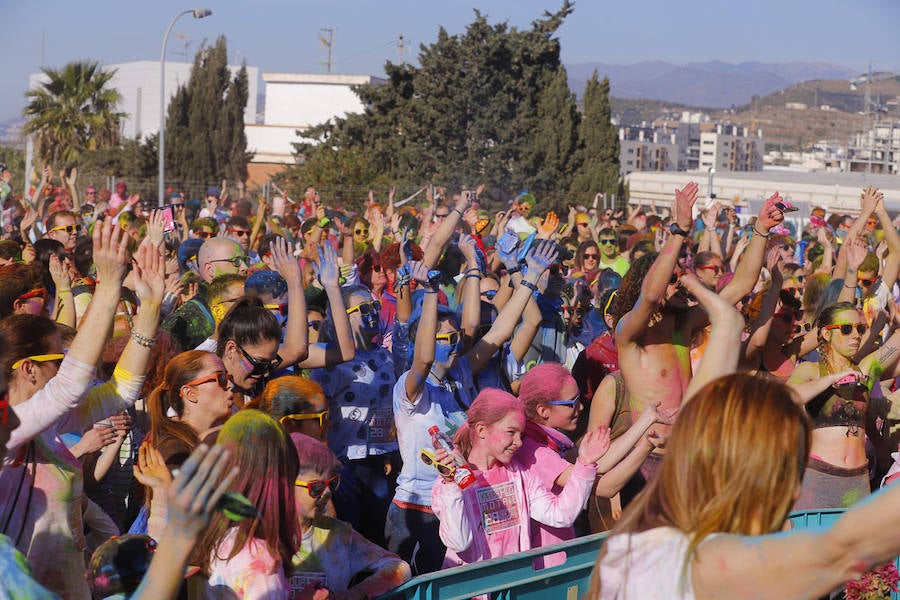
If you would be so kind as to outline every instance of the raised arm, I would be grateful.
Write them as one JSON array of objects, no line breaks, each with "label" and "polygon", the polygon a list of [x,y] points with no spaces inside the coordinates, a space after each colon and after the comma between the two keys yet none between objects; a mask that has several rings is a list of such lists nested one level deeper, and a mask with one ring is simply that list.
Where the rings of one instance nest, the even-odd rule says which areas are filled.
[{"label": "raised arm", "polygon": [[867,244],[858,236],[852,238],[848,237],[842,247],[840,252],[844,255],[844,263],[846,267],[842,288],[837,301],[855,303],[858,279],[858,269],[867,255]]},{"label": "raised arm", "polygon": [[900,522],[900,486],[891,485],[851,507],[828,529],[750,537],[731,535],[715,536],[700,545],[692,562],[694,590],[698,598],[732,598],[736,599],[767,598],[796,599],[821,597],[848,580],[858,577],[866,571],[895,557],[900,551],[900,540],[895,527],[885,525]]},{"label": "raised arm", "polygon": [[784,220],[784,214],[775,204],[783,201],[781,196],[776,192],[763,204],[754,226],[753,236],[734,272],[734,278],[719,293],[732,305],[751,292],[757,281],[764,261],[767,243],[771,229]]},{"label": "raised arm", "polygon": [[335,332],[336,343],[323,346],[319,345],[313,345],[309,347],[309,357],[299,365],[304,368],[314,368],[333,365],[352,360],[355,355],[355,348],[349,319],[340,289],[339,278],[339,268],[337,262],[337,251],[331,244],[325,243],[324,248],[319,247],[319,261],[317,265],[317,272],[320,283],[325,291],[329,301],[329,308]]},{"label": "raised arm", "polygon": [[278,237],[271,246],[271,252],[273,263],[273,269],[282,276],[287,284],[288,300],[288,317],[285,334],[284,341],[280,348],[279,353],[286,365],[292,365],[307,359],[309,352],[309,342],[308,338],[309,328],[305,295],[302,285],[302,273],[297,259],[289,252],[287,242],[284,238]]},{"label": "raised arm", "polygon": [[877,198],[875,212],[880,222],[885,235],[885,241],[890,251],[884,262],[881,275],[882,281],[887,290],[892,290],[894,284],[897,280],[898,274],[900,270],[900,236],[897,232],[884,205],[883,194],[869,185],[866,191],[868,193],[875,193]]},{"label": "raised arm", "polygon": [[422,285],[425,293],[415,339],[415,343],[412,362],[405,383],[407,397],[411,403],[420,397],[435,359],[436,336],[437,326],[437,302],[438,290],[436,286],[432,286],[428,279],[428,269],[423,262],[410,262],[411,277]]},{"label": "raised arm", "polygon": [[639,297],[634,307],[619,320],[616,334],[617,344],[626,344],[638,337],[645,329],[651,317],[662,305],[681,250],[692,224],[692,209],[698,195],[698,186],[696,182],[691,182],[675,192],[675,221],[681,233],[669,235],[658,255],[643,281]]},{"label": "raised arm", "polygon": [[558,252],[555,242],[543,241],[538,245],[532,247],[526,258],[527,272],[512,296],[500,312],[489,331],[479,340],[467,356],[473,373],[477,373],[486,366],[493,355],[510,337],[527,303],[537,289],[537,282],[541,276],[557,258]]},{"label": "raised arm", "polygon": [[711,328],[704,355],[685,392],[683,403],[689,401],[694,394],[708,382],[736,371],[740,355],[740,337],[744,322],[743,318],[733,305],[721,296],[703,286],[694,275],[688,274],[681,277],[680,282],[698,301],[709,317]]},{"label": "raised arm", "polygon": [[439,259],[443,251],[446,244],[450,239],[463,214],[469,207],[474,197],[474,193],[469,191],[463,191],[459,195],[453,208],[437,229],[424,250],[424,254],[423,261],[427,268],[433,268]]},{"label": "raised arm", "polygon": [[481,307],[480,282],[482,275],[478,262],[476,252],[476,244],[474,238],[466,234],[462,234],[458,243],[458,247],[466,260],[463,282],[464,286],[463,309],[460,325],[466,339],[465,348],[471,347],[477,337],[481,318]]}]

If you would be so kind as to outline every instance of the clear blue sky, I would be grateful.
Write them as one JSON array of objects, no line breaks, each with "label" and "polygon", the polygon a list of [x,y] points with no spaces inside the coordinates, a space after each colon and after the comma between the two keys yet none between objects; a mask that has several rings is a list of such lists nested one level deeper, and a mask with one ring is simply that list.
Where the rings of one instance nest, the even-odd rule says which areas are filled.
[{"label": "clear blue sky", "polygon": [[[175,34],[186,36],[191,57],[203,39],[226,34],[232,61],[244,59],[262,72],[323,72],[325,53],[318,40],[320,28],[335,28],[334,72],[379,75],[386,60],[398,60],[395,40],[402,31],[408,45],[406,59],[415,63],[419,44],[433,42],[441,25],[451,33],[461,32],[477,8],[493,22],[506,21],[512,26],[525,27],[545,10],[555,11],[563,0],[177,0],[82,0],[2,0],[2,45],[6,55],[0,74],[0,122],[20,115],[29,74],[37,72],[42,64],[56,68],[72,60],[92,58],[107,64],[140,60],[158,60],[164,30],[177,12],[197,6],[209,7],[215,14],[201,21],[182,16],[169,39],[167,60],[183,60],[184,44]],[[675,63],[715,60],[739,62],[825,61],[864,70],[871,60],[875,69],[900,71],[900,0],[674,0],[576,0],[575,11],[558,31],[564,63],[597,62],[627,64],[644,60],[664,60]]]}]

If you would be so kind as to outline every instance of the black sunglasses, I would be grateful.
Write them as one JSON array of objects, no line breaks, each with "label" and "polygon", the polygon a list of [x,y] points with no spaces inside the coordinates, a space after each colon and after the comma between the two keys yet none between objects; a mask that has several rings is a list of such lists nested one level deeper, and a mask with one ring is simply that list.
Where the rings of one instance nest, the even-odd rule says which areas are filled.
[{"label": "black sunglasses", "polygon": [[243,347],[235,341],[235,344],[246,360],[252,365],[252,369],[247,377],[255,377],[266,378],[274,372],[282,362],[281,356],[277,356],[269,360],[255,358],[249,355]]},{"label": "black sunglasses", "polygon": [[315,331],[319,332],[322,324],[322,320],[316,320],[314,321],[308,321],[308,327],[312,328]]},{"label": "black sunglasses", "polygon": [[839,329],[842,335],[850,335],[855,328],[858,334],[864,335],[869,327],[864,323],[850,324],[844,323],[846,324],[835,324],[825,325],[822,329]]}]

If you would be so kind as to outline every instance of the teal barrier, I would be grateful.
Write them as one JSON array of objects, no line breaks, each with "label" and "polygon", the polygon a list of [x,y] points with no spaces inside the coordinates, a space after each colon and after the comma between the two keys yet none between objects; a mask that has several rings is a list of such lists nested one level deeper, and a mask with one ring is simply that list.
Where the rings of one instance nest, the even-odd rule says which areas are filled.
[{"label": "teal barrier", "polygon": [[[597,553],[607,533],[601,533],[525,552],[441,571],[417,577],[381,597],[377,600],[465,600],[488,593],[493,600],[578,600],[586,594]],[[535,570],[534,559],[565,551],[566,556],[564,564]]]},{"label": "teal barrier", "polygon": [[[795,528],[803,529],[828,528],[832,526],[839,517],[843,514],[844,510],[840,509],[829,509],[831,510],[812,511],[790,514],[789,519]],[[900,600],[900,592],[896,592],[891,595],[891,600]],[[900,557],[896,557],[894,563],[900,572]]]},{"label": "teal barrier", "polygon": [[[597,553],[604,538],[608,536],[606,532],[499,558],[445,570],[417,577],[377,599],[380,600],[467,600],[486,593],[493,600],[580,600],[586,594]],[[825,510],[794,513],[788,517],[795,529],[811,529],[831,526],[842,514],[844,510]],[[559,552],[565,552],[566,558],[563,564],[542,569],[535,569],[535,560]],[[891,599],[900,600],[900,593],[894,593]],[[900,556],[894,562],[900,570]]]}]

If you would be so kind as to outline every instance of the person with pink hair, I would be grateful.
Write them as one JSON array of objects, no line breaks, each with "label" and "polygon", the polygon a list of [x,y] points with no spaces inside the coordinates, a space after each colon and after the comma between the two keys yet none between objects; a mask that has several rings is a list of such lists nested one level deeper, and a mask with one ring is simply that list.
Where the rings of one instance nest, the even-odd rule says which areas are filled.
[{"label": "person with pink hair", "polygon": [[[480,393],[469,408],[466,422],[457,430],[454,441],[475,477],[475,482],[462,490],[447,469],[440,469],[441,477],[435,482],[432,493],[432,508],[440,523],[439,531],[441,540],[447,547],[444,568],[477,562],[530,549],[533,545],[529,523],[532,519],[553,527],[570,527],[581,510],[591,491],[597,470],[597,463],[609,448],[609,428],[603,427],[588,432],[583,439],[569,477],[559,494],[554,494],[533,471],[525,468],[514,457],[522,445],[527,420],[521,401],[505,391],[489,388]],[[442,448],[434,451],[435,462],[445,465],[453,465],[452,457]]]},{"label": "person with pink hair", "polygon": [[[573,452],[575,445],[566,434],[575,431],[582,408],[581,398],[576,380],[561,363],[548,362],[535,366],[523,377],[519,395],[526,417],[522,446],[516,454],[516,460],[532,475],[536,476],[546,488],[557,494],[561,493],[575,467],[567,459]],[[644,435],[655,422],[671,423],[675,413],[671,411],[661,414],[655,405],[644,412],[635,424],[613,442],[598,464],[598,478],[594,487],[595,497],[608,498],[617,493],[637,470],[649,452],[663,442],[660,436]],[[572,525],[553,527],[533,518],[531,522],[531,541],[534,548],[575,538],[576,532]],[[546,567],[560,562],[555,555],[547,558]]]}]

